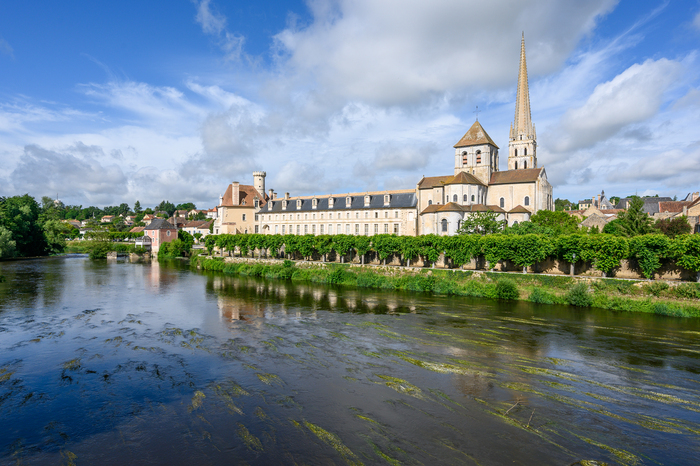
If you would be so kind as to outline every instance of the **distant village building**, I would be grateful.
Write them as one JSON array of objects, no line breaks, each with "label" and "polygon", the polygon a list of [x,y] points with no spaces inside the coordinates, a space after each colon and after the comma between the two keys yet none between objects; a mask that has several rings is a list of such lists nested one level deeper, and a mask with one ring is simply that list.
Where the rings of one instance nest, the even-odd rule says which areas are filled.
[{"label": "distant village building", "polygon": [[272,190],[265,196],[265,171],[253,172],[254,185],[242,185],[236,181],[230,184],[220,198],[214,223],[214,234],[240,234],[257,233],[259,227],[256,223],[257,218],[256,213],[266,206],[269,199],[275,197]]},{"label": "distant village building", "polygon": [[152,220],[148,226],[144,227],[144,236],[148,236],[151,241],[151,250],[153,254],[157,254],[161,245],[167,242],[171,242],[178,238],[178,230],[171,224],[166,219],[157,218]]}]

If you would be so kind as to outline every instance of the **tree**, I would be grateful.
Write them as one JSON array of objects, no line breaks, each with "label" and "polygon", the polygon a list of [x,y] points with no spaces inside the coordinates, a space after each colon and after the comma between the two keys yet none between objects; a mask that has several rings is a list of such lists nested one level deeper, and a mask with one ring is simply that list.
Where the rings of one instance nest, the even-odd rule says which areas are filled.
[{"label": "tree", "polygon": [[621,212],[618,216],[620,230],[625,237],[630,237],[652,233],[651,218],[643,211],[644,203],[643,199],[637,196],[632,196],[630,202],[628,209],[624,212]]},{"label": "tree", "polygon": [[129,206],[127,203],[122,203],[117,207],[117,211],[116,215],[128,215],[130,211],[130,207]]},{"label": "tree", "polygon": [[155,211],[162,211],[167,212],[167,213],[169,217],[173,215],[175,211],[176,210],[175,205],[168,201],[163,200],[162,202],[155,207]]},{"label": "tree", "polygon": [[621,222],[619,219],[615,219],[605,224],[602,232],[608,234],[619,236],[625,236],[625,232],[621,226]]},{"label": "tree", "polygon": [[690,235],[681,235],[674,239],[671,245],[671,253],[676,260],[676,264],[680,267],[696,273],[696,281],[700,282],[700,235],[696,234]]},{"label": "tree", "polygon": [[530,217],[530,222],[541,227],[549,228],[553,231],[555,235],[568,234],[575,234],[579,228],[579,219],[563,211],[557,211],[541,210]]},{"label": "tree", "polygon": [[66,245],[66,238],[69,234],[71,227],[57,220],[48,220],[43,224],[43,228],[45,239],[47,246],[47,252],[50,254],[62,253]]},{"label": "tree", "polygon": [[659,231],[663,234],[671,238],[674,238],[679,235],[690,233],[692,228],[688,222],[687,217],[683,215],[679,217],[657,220],[653,227],[655,229]]},{"label": "tree", "polygon": [[46,255],[48,247],[42,226],[39,220],[40,210],[40,206],[33,197],[26,194],[22,196],[15,196],[4,199],[0,199],[0,226],[2,226],[12,233],[12,239],[15,243],[17,255],[24,257]]},{"label": "tree", "polygon": [[491,211],[484,212],[476,212],[466,216],[465,217],[458,231],[458,234],[472,234],[487,235],[497,233],[503,230],[503,229],[506,224],[505,220],[497,221],[498,213]]},{"label": "tree", "polygon": [[195,204],[190,202],[186,202],[188,203],[182,203],[177,205],[175,210],[184,210],[186,211],[195,210],[196,208]]},{"label": "tree", "polygon": [[555,211],[573,210],[571,209],[574,208],[578,207],[578,205],[574,203],[573,203],[567,199],[561,199],[557,198],[556,200],[555,198]]},{"label": "tree", "polygon": [[139,214],[142,210],[141,205],[139,200],[137,200],[134,205],[134,213]]},{"label": "tree", "polygon": [[630,255],[636,259],[644,275],[648,279],[653,279],[654,275],[661,265],[661,260],[665,258],[670,254],[671,242],[668,237],[660,234],[650,234],[633,237],[629,242]]},{"label": "tree", "polygon": [[7,228],[0,226],[0,258],[11,258],[15,256],[16,252],[16,242],[12,238],[12,234]]}]

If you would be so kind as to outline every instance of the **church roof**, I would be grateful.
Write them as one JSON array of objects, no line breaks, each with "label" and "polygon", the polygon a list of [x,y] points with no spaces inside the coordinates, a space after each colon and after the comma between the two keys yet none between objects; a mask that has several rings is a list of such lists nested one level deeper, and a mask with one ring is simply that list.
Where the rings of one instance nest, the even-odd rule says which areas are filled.
[{"label": "church roof", "polygon": [[489,183],[490,185],[507,184],[528,183],[537,181],[544,169],[542,168],[537,168],[533,169],[524,169],[493,172]]},{"label": "church roof", "polygon": [[444,182],[444,185],[461,184],[473,184],[484,185],[484,183],[473,175],[465,172],[461,172]]},{"label": "church roof", "polygon": [[510,213],[531,213],[529,210],[524,207],[520,205],[519,205],[507,212]]},{"label": "church roof", "polygon": [[482,212],[491,211],[499,213],[504,213],[505,211],[498,206],[492,205],[475,204],[469,205],[462,205],[452,202],[443,205],[439,204],[432,204],[425,208],[420,214],[423,214],[439,212]]},{"label": "church roof", "polygon": [[418,189],[429,189],[438,186],[444,186],[445,182],[454,177],[451,175],[447,175],[445,176],[423,177],[418,184]]},{"label": "church roof", "polygon": [[487,144],[493,145],[494,147],[499,148],[498,147],[481,125],[478,119],[464,135],[457,144],[454,145],[455,148],[464,147]]}]

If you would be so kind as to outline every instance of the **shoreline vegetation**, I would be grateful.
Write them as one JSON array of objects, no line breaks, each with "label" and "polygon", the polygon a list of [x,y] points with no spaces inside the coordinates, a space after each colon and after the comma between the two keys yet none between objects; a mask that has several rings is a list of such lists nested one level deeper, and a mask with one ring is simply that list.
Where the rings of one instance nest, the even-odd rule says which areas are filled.
[{"label": "shoreline vegetation", "polygon": [[544,304],[569,305],[582,308],[596,308],[615,311],[638,312],[677,317],[700,317],[700,283],[671,283],[656,281],[604,278],[585,276],[566,276],[461,270],[415,268],[353,264],[296,262],[291,260],[195,256],[190,261],[191,267],[201,270],[220,272],[226,274],[362,288],[421,292],[434,294],[505,300],[521,300]]}]

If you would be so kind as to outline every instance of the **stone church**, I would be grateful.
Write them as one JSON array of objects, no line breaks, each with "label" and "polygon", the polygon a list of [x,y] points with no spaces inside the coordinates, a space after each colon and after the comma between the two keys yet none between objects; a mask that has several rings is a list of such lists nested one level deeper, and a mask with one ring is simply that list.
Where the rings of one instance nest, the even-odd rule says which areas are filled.
[{"label": "stone church", "polygon": [[[547,180],[545,169],[538,166],[535,126],[531,118],[524,36],[522,40],[514,121],[511,125],[509,136],[507,170],[499,171],[499,147],[477,120],[455,145],[454,172],[449,175],[422,178],[413,189],[321,195],[277,197],[272,189],[266,196],[264,188],[255,195],[251,191],[252,203],[256,208],[254,232],[269,234],[338,234],[371,235],[376,234],[421,235],[426,234],[455,235],[465,217],[477,212],[493,211],[510,225],[529,220],[530,216],[540,210],[555,210],[551,184]],[[241,228],[239,233],[252,232],[252,228]],[[256,181],[260,176],[261,172],[256,172]]]}]

